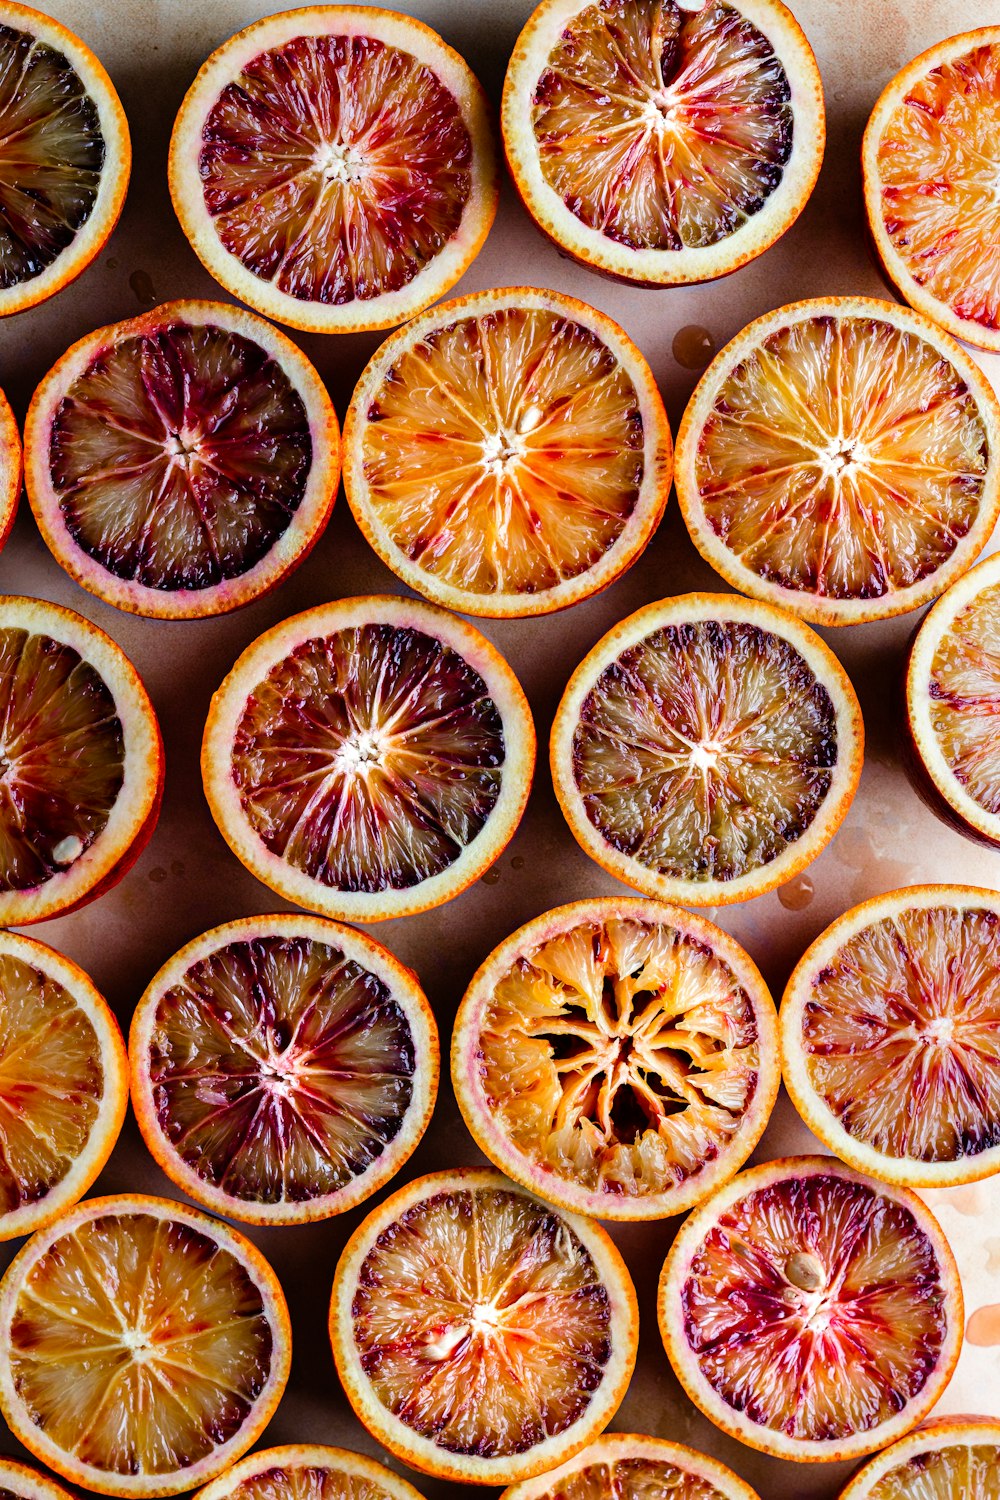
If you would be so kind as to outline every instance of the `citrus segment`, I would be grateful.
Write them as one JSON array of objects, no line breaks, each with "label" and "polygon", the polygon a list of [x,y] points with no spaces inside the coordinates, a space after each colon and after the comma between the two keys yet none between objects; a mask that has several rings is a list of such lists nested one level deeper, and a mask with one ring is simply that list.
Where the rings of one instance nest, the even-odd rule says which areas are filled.
[{"label": "citrus segment", "polygon": [[1000,406],[985,377],[967,354],[919,315],[877,299],[823,297],[781,308],[750,325],[718,355],[693,394],[678,435],[677,492],[693,540],[706,559],[739,590],[781,604],[810,621],[834,625],[894,615],[927,602],[969,567],[988,539],[1000,508]]},{"label": "citrus segment", "polygon": [[508,1488],[500,1500],[664,1500],[664,1496],[678,1500],[759,1500],[755,1492],[723,1464],[680,1444],[648,1437],[617,1433],[604,1435],[560,1468]]},{"label": "citrus segment", "polygon": [[581,902],[543,914],[505,940],[480,967],[459,1006],[452,1047],[452,1075],[458,1104],[477,1143],[496,1165],[557,1205],[606,1219],[653,1218],[684,1211],[741,1167],[762,1134],[779,1088],[774,1006],[758,970],[735,942],[712,924],[673,907],[632,899],[603,899]]},{"label": "citrus segment", "polygon": [[753,1448],[798,1461],[840,1460],[873,1452],[917,1425],[938,1399],[957,1362],[963,1323],[961,1288],[953,1256],[934,1218],[915,1194],[868,1179],[828,1157],[805,1157],[771,1162],[744,1172],[684,1222],[664,1265],[659,1296],[660,1327],[671,1363],[692,1400],[715,1423]]},{"label": "citrus segment", "polygon": [[464,61],[423,23],[387,10],[331,4],[270,16],[232,37],[207,60],[180,108],[170,148],[170,191],[183,229],[209,271],[230,291],[267,314],[298,328],[322,332],[388,327],[422,310],[454,284],[482,245],[494,216],[497,196],[496,169],[485,96]]},{"label": "citrus segment", "polygon": [[333,504],[339,477],[339,432],[332,404],[315,369],[292,341],[252,314],[213,302],[175,302],[91,334],[71,347],[42,381],[30,405],[26,426],[27,488],[36,520],[57,561],[84,587],[121,608],[147,615],[171,618],[216,614],[248,602],[279,582],[303,559],[323,529]]},{"label": "citrus segment", "polygon": [[133,1196],[89,1200],[31,1238],[8,1268],[0,1287],[0,1404],[11,1431],[37,1456],[74,1483],[115,1496],[174,1495],[217,1474],[255,1442],[281,1397],[291,1363],[288,1315],[277,1277],[251,1244],[226,1226],[180,1204]]},{"label": "citrus segment", "polygon": [[198,1493],[197,1500],[422,1500],[413,1486],[380,1463],[364,1455],[337,1448],[310,1444],[296,1444],[260,1450],[243,1459]]},{"label": "citrus segment", "polygon": [[340,1379],[358,1416],[392,1453],[414,1467],[441,1477],[484,1483],[505,1483],[543,1471],[583,1448],[608,1423],[623,1395],[635,1361],[637,1328],[634,1293],[623,1263],[604,1231],[583,1218],[562,1215],[491,1171],[438,1173],[409,1184],[377,1208],[354,1233],[338,1265],[331,1309],[331,1336]]},{"label": "citrus segment", "polygon": [[150,982],[134,1013],[130,1036],[133,1104],[146,1144],[169,1176],[190,1195],[218,1213],[264,1224],[298,1222],[345,1211],[375,1191],[409,1158],[430,1118],[438,1080],[438,1042],[432,1012],[414,977],[380,945],[353,930],[314,917],[252,917],[214,929],[181,949]]},{"label": "citrus segment", "polygon": [[4,1500],[70,1500],[69,1493],[49,1477],[12,1458],[0,1458],[0,1494]]},{"label": "citrus segment", "polygon": [[906,1436],[866,1464],[841,1493],[840,1500],[958,1500],[993,1500],[1000,1491],[1000,1423],[983,1418],[939,1418]]},{"label": "citrus segment", "polygon": [[666,504],[671,474],[671,442],[668,421],[650,369],[623,331],[596,310],[555,292],[516,288],[479,293],[436,308],[386,341],[360,378],[345,424],[345,489],[360,526],[381,557],[403,580],[443,606],[493,616],[538,614],[574,603],[612,582],[644,548]]}]

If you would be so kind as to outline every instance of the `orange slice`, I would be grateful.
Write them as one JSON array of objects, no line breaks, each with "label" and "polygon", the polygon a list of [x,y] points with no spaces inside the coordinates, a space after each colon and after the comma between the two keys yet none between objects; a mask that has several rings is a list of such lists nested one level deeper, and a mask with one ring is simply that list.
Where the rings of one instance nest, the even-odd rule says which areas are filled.
[{"label": "orange slice", "polygon": [[567,254],[594,270],[651,286],[698,282],[726,275],[764,251],[790,227],[807,202],[821,165],[826,135],[822,87],[813,51],[791,13],[777,0],[713,0],[697,6],[670,0],[542,0],[526,23],[509,62],[503,95],[502,126],[507,159],[519,194],[541,229]]},{"label": "orange slice", "polygon": [[66,912],[103,893],[126,873],[150,837],[159,812],[163,777],[162,746],[155,714],[138,674],[117,645],[93,624],[73,612],[42,600],[0,596],[0,833],[0,926],[31,923]]},{"label": "orange slice", "polygon": [[46,1475],[12,1458],[2,1457],[0,1461],[0,1492],[6,1500],[48,1500],[71,1500],[70,1493]]},{"label": "orange slice", "polygon": [[453,286],[480,250],[494,218],[498,189],[495,156],[486,97],[464,60],[422,22],[391,11],[354,5],[317,5],[266,17],[238,33],[209,56],[181,105],[170,142],[170,193],[184,232],[204,265],[226,290],[272,318],[308,332],[337,332],[390,327],[417,314]]},{"label": "orange slice", "polygon": [[651,371],[641,353],[615,323],[581,301],[547,290],[512,288],[481,292],[438,306],[390,337],[371,360],[355,389],[345,424],[345,490],[358,524],[380,557],[403,581],[439,604],[474,615],[521,616],[545,613],[577,602],[613,582],[645,548],[664,510],[671,482],[672,450],[668,420]]},{"label": "orange slice", "polygon": [[240,1461],[198,1493],[196,1500],[423,1500],[413,1486],[380,1463],[364,1455],[333,1447],[308,1444],[295,1444],[259,1450]]},{"label": "orange slice", "polygon": [[740,1174],[685,1221],[666,1260],[660,1282],[658,1313],[662,1337],[676,1374],[695,1405],[721,1429],[752,1448],[798,1462],[843,1460],[866,1455],[902,1436],[926,1416],[946,1387],[958,1358],[963,1326],[962,1290],[952,1252],[929,1210],[912,1191],[875,1182],[828,1157],[803,1157],[769,1162]]},{"label": "orange slice", "polygon": [[734,1473],[718,1461],[678,1443],[642,1436],[616,1433],[603,1435],[569,1462],[552,1471],[507,1488],[500,1500],[644,1500],[668,1500],[760,1500],[756,1493]]},{"label": "orange slice", "polygon": [[876,298],[816,298],[777,309],[752,323],[715,358],[690,399],[677,439],[677,493],[692,539],[706,560],[738,590],[783,606],[814,623],[837,625],[888,617],[924,605],[969,568],[988,540],[1000,510],[1000,403],[978,365],[949,337],[915,312]]},{"label": "orange slice", "polygon": [[507,663],[476,629],[442,610],[413,600],[376,596],[333,602],[298,615],[263,634],[243,653],[212,701],[202,749],[202,773],[211,812],[229,845],[250,871],[284,898],[332,917],[367,922],[425,910],[449,900],[482,874],[504,849],[519,821],[527,799],[534,763],[535,737],[527,701]]},{"label": "orange slice", "polygon": [[500,1485],[547,1471],[575,1454],[605,1428],[624,1395],[635,1362],[638,1327],[635,1295],[622,1259],[604,1230],[587,1219],[555,1211],[493,1171],[466,1170],[432,1174],[409,1184],[379,1205],[354,1232],[338,1262],[330,1314],[330,1332],[338,1372],[354,1411],[379,1443],[410,1466],[444,1479]]},{"label": "orange slice", "polygon": [[131,165],[131,148],[126,117],[109,76],[82,40],[49,16],[9,0],[0,0],[0,241],[0,316],[19,312],[46,300],[76,278],[98,255],[116,225],[125,200]]},{"label": "orange slice", "polygon": [[759,971],[741,947],[711,922],[661,903],[623,897],[580,901],[538,916],[500,944],[477,971],[459,1007],[452,1043],[452,1076],[457,1101],[476,1143],[499,1168],[558,1206],[607,1219],[647,1219],[681,1212],[704,1199],[742,1165],[761,1137],[779,1090],[777,1028],[773,1002]]},{"label": "orange slice", "polygon": [[5,394],[0,389],[0,549],[5,544],[14,522],[21,490],[22,476],[22,446],[16,421]]},{"label": "orange slice", "polygon": [[839,1500],[992,1500],[1000,1485],[1000,1424],[994,1419],[958,1417],[936,1419],[897,1442],[868,1462],[840,1494]]},{"label": "orange slice", "polygon": [[1000,230],[1000,200],[995,189],[1000,148],[1000,25],[946,38],[907,64],[886,86],[874,107],[863,138],[862,165],[868,225],[880,263],[905,300],[959,338],[983,348],[1000,351],[1000,273],[995,252]]},{"label": "orange slice", "polygon": [[349,928],[317,918],[279,915],[247,918],[215,928],[185,946],[158,971],[134,1010],[129,1043],[134,1108],[147,1148],[179,1188],[219,1214],[265,1225],[317,1220],[351,1208],[381,1187],[408,1160],[428,1124],[436,1094],[439,1067],[436,1023],[415,976],[374,940]]},{"label": "orange slice", "polygon": [[698,906],[732,903],[762,894],[787,881],[821,852],[845,817],[860,776],[864,730],[856,697],[843,667],[817,635],[786,612],[761,602],[723,595],[691,595],[655,602],[622,621],[600,640],[572,675],[556,712],[551,738],[551,764],[556,795],[572,832],[584,850],[611,874],[650,895]]},{"label": "orange slice", "polygon": [[308,554],[327,522],[339,482],[339,428],[329,397],[315,368],[288,337],[252,314],[220,303],[181,301],[157,307],[137,318],[99,329],[73,345],[44,378],[31,401],[26,426],[26,482],[35,520],[56,559],[83,588],[121,609],[164,619],[216,615],[253,600],[283,580]]},{"label": "orange slice", "polygon": [[985,1178],[1000,1170],[1000,894],[971,887],[931,885],[895,891],[862,903],[831,924],[807,950],[789,980],[780,1011],[782,1070],[791,1099],[807,1124],[842,1160],[882,1180],[914,1187],[943,1187]]}]

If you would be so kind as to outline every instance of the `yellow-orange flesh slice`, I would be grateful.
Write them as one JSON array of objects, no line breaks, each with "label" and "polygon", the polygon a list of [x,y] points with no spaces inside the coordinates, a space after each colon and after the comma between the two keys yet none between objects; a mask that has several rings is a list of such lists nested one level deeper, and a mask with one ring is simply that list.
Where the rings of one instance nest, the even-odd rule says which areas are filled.
[{"label": "yellow-orange flesh slice", "polygon": [[587,1220],[551,1209],[495,1172],[438,1173],[411,1184],[380,1205],[353,1235],[337,1268],[331,1311],[331,1338],[341,1380],[357,1414],[379,1441],[404,1462],[438,1477],[503,1484],[553,1467],[598,1435],[616,1410],[634,1365],[637,1329],[634,1294],[623,1263],[604,1231]]},{"label": "yellow-orange flesh slice", "polygon": [[507,1488],[500,1500],[760,1500],[754,1491],[722,1463],[683,1445],[637,1434],[606,1434],[559,1469]]},{"label": "yellow-orange flesh slice", "polygon": [[275,1274],[251,1244],[223,1224],[174,1202],[131,1196],[89,1200],[34,1236],[13,1261],[0,1284],[0,1404],[10,1429],[33,1453],[70,1481],[112,1496],[174,1495],[217,1474],[255,1442],[281,1397],[291,1361],[287,1310]]},{"label": "yellow-orange flesh slice", "polygon": [[953,1256],[934,1218],[916,1194],[862,1176],[829,1157],[806,1157],[768,1163],[742,1173],[685,1221],[667,1258],[660,1284],[660,1328],[674,1369],[691,1398],[713,1422],[748,1445],[779,1457],[803,1461],[837,1461],[873,1452],[913,1428],[938,1400],[958,1359],[963,1323],[961,1288]]},{"label": "yellow-orange flesh slice", "polygon": [[333,1447],[309,1444],[295,1444],[255,1451],[198,1493],[197,1500],[423,1500],[413,1486],[380,1463],[364,1455]]},{"label": "yellow-orange flesh slice", "polygon": [[678,436],[677,492],[692,538],[706,559],[737,589],[783,605],[815,623],[844,624],[898,614],[928,602],[970,566],[988,539],[1000,508],[1000,405],[984,376],[966,352],[919,315],[877,299],[828,298],[798,303],[769,314],[744,330],[713,362],[692,397]]},{"label": "yellow-orange flesh slice", "polygon": [[919,1187],[936,1187],[988,1177],[1000,1167],[1000,895],[967,887],[928,886],[901,890],[862,904],[838,919],[808,949],[790,979],[780,1011],[783,1073],[792,1099],[810,1127],[845,1161],[882,1179]]},{"label": "yellow-orange flesh slice", "polygon": [[927,1424],[872,1459],[843,1490],[838,1500],[994,1500],[1000,1493],[1000,1423],[983,1418],[942,1418]]},{"label": "yellow-orange flesh slice", "polygon": [[373,547],[404,581],[442,605],[474,614],[527,616],[575,603],[614,580],[642,551],[661,514],[669,492],[672,448],[668,423],[651,371],[640,353],[617,325],[580,301],[548,291],[516,288],[479,293],[436,308],[384,343],[360,379],[345,425],[345,487],[353,510]]},{"label": "yellow-orange flesh slice", "polygon": [[779,1088],[775,1012],[764,982],[747,955],[722,930],[677,908],[631,898],[584,901],[541,915],[499,946],[475,975],[459,1008],[451,1050],[455,1094],[474,1138],[496,1165],[553,1203],[602,1218],[655,1218],[682,1211],[703,1199],[743,1164],[762,1134]]},{"label": "yellow-orange flesh slice", "polygon": [[876,104],[865,133],[862,156],[868,221],[883,267],[908,302],[935,319],[951,333],[981,347],[1000,351],[1000,272],[995,251],[1000,233],[1000,203],[996,191],[997,161],[1000,156],[1000,27],[988,27],[944,40],[906,65],[888,84]]}]

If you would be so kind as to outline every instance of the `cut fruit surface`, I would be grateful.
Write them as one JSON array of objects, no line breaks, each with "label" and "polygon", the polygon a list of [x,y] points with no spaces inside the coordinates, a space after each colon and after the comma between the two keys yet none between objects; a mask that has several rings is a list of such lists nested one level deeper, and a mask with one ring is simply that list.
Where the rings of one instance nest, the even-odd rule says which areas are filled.
[{"label": "cut fruit surface", "polygon": [[141,851],[154,828],[162,794],[163,760],[159,731],[151,703],[134,668],[115,643],[83,617],[48,602],[5,595],[0,602],[0,925],[21,925],[58,915],[96,896],[120,879]]},{"label": "cut fruit surface", "polygon": [[12,1458],[0,1458],[0,1495],[5,1500],[72,1500],[69,1492],[46,1475]]},{"label": "cut fruit surface", "polygon": [[481,292],[439,306],[387,339],[361,376],[345,422],[345,489],[354,514],[373,548],[403,581],[441,605],[476,615],[519,616],[546,613],[588,597],[616,579],[644,549],[666,505],[673,465],[669,424],[650,368],[623,331],[604,315],[573,298],[530,287]]},{"label": "cut fruit surface", "polygon": [[542,914],[495,948],[474,977],[459,1007],[452,1044],[452,1074],[456,1098],[475,1141],[498,1167],[557,1205],[605,1219],[656,1218],[683,1211],[705,1198],[743,1164],[763,1132],[778,1091],[777,1029],[773,1002],[756,967],[739,945],[712,924],[677,908],[639,899],[587,900]]},{"label": "cut fruit surface", "polygon": [[288,337],[251,313],[221,303],[182,301],[158,307],[134,319],[97,330],[71,347],[42,381],[32,400],[25,428],[27,490],[36,521],[56,560],[86,589],[120,608],[148,616],[175,618],[210,616],[238,607],[274,587],[304,559],[327,523],[339,481],[339,428],[329,397],[315,368]]},{"label": "cut fruit surface", "polygon": [[839,1500],[994,1500],[1000,1492],[1000,1423],[992,1419],[957,1417],[936,1419],[897,1442],[866,1464],[841,1493]]},{"label": "cut fruit surface", "polygon": [[440,1477],[476,1483],[507,1483],[549,1470],[584,1447],[606,1427],[624,1394],[635,1362],[638,1326],[634,1291],[620,1256],[604,1230],[586,1219],[556,1211],[493,1171],[465,1170],[422,1177],[386,1199],[356,1230],[338,1263],[331,1307],[330,1333],[338,1372],[354,1411],[379,1442],[408,1465]]},{"label": "cut fruit surface", "polygon": [[82,40],[49,16],[9,0],[1,0],[0,11],[0,316],[31,308],[65,287],[96,258],[115,226],[126,198],[132,152],[125,115],[109,76]]},{"label": "cut fruit surface", "polygon": [[388,596],[341,600],[303,613],[266,632],[245,651],[213,699],[203,743],[202,770],[208,803],[221,832],[248,869],[285,898],[337,918],[368,922],[427,909],[458,894],[499,856],[520,821],[533,772],[535,739],[528,703],[507,663],[474,627],[428,604]]},{"label": "cut fruit surface", "polygon": [[555,792],[571,830],[584,850],[610,873],[648,894],[697,906],[734,902],[765,893],[788,880],[824,848],[842,822],[856,789],[862,762],[863,728],[856,697],[843,667],[814,632],[781,609],[733,596],[691,595],[653,603],[615,626],[592,650],[572,675],[552,724],[551,761]]},{"label": "cut fruit surface", "polygon": [[743,1172],[685,1221],[667,1258],[661,1278],[658,1311],[662,1336],[674,1370],[691,1399],[717,1426],[755,1449],[795,1461],[832,1461],[864,1456],[905,1434],[926,1416],[946,1387],[958,1358],[963,1328],[962,1290],[952,1252],[930,1211],[914,1193],[874,1181],[827,1157],[800,1157],[770,1162]]},{"label": "cut fruit surface", "polygon": [[1000,203],[996,191],[996,164],[1000,150],[1000,28],[995,25],[945,39],[907,64],[886,86],[875,105],[863,136],[862,165],[868,225],[882,268],[907,301],[957,337],[978,346],[1000,352],[1000,272],[995,251],[1000,231]]},{"label": "cut fruit surface", "polygon": [[780,1010],[782,1069],[789,1094],[806,1123],[829,1147],[850,1164],[881,1179],[917,1187],[941,1187],[984,1178],[1000,1170],[1000,894],[964,886],[923,886],[899,890],[860,904],[838,919],[809,947],[790,978]]},{"label": "cut fruit surface", "polygon": [[243,1459],[198,1493],[196,1500],[423,1500],[413,1486],[380,1463],[364,1455],[338,1448],[318,1445],[296,1444],[259,1450]]},{"label": "cut fruit surface", "polygon": [[5,395],[0,390],[0,548],[5,544],[15,519],[22,483],[22,445],[16,420]]},{"label": "cut fruit surface", "polygon": [[215,1476],[256,1441],[279,1402],[290,1367],[290,1330],[287,1310],[277,1277],[253,1245],[226,1225],[176,1202],[128,1195],[89,1200],[32,1237],[11,1263],[0,1285],[0,1405],[11,1431],[37,1457],[72,1482],[114,1497],[175,1495]]},{"label": "cut fruit surface", "polygon": [[418,313],[452,287],[481,248],[495,215],[498,186],[495,154],[485,95],[463,59],[425,24],[392,11],[351,5],[320,5],[269,16],[240,32],[214,52],[200,71],[179,110],[170,145],[170,192],[184,232],[208,270],[228,291],[275,319],[310,332],[332,332],[391,327]]},{"label": "cut fruit surface", "polygon": [[134,1108],[144,1139],[154,1157],[180,1188],[218,1213],[264,1225],[320,1219],[352,1207],[382,1186],[413,1152],[431,1116],[438,1080],[438,1039],[433,1014],[415,978],[381,945],[359,932],[315,917],[277,915],[244,919],[212,930],[181,949],[154,977],[134,1012],[129,1043]]},{"label": "cut fruit surface", "polygon": [[969,355],[924,317],[878,298],[818,298],[777,309],[749,325],[716,357],[693,394],[678,433],[676,490],[691,537],[706,560],[738,590],[783,606],[816,624],[847,624],[899,614],[927,603],[970,567],[988,540],[1000,510],[1000,404],[987,379]]},{"label": "cut fruit surface", "polygon": [[508,1488],[500,1500],[669,1500],[752,1500],[760,1500],[756,1493],[725,1465],[684,1445],[644,1436],[616,1433],[604,1435],[560,1468]]},{"label": "cut fruit surface", "polygon": [[727,274],[768,248],[797,218],[812,191],[822,160],[825,132],[822,86],[814,54],[791,13],[777,0],[714,0],[696,7],[670,0],[541,0],[518,39],[506,74],[501,117],[506,154],[519,194],[541,229],[572,257],[611,276],[652,285],[706,281]]}]

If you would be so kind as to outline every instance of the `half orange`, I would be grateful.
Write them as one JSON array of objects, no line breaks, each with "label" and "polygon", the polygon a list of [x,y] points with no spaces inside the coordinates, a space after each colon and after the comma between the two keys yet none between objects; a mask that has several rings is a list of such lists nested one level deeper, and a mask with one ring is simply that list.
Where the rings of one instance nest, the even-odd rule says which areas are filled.
[{"label": "half orange", "polygon": [[334,1447],[310,1444],[296,1444],[258,1450],[241,1460],[197,1494],[196,1500],[423,1500],[411,1484],[371,1457]]},{"label": "half orange", "polygon": [[512,1486],[503,1492],[500,1500],[638,1500],[642,1497],[675,1500],[760,1500],[756,1493],[724,1464],[679,1443],[639,1435],[617,1433],[604,1435],[575,1457],[555,1470]]},{"label": "half orange", "polygon": [[841,1492],[838,1500],[990,1500],[1000,1486],[1000,1423],[994,1419],[970,1417],[945,1417],[928,1422],[869,1461]]}]

